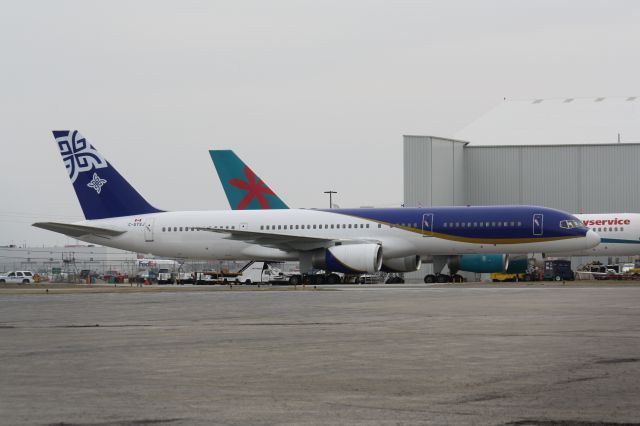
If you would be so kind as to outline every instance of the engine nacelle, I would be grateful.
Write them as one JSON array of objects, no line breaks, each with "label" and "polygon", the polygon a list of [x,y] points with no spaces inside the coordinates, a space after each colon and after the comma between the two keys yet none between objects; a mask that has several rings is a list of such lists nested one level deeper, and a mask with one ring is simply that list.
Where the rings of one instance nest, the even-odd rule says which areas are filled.
[{"label": "engine nacelle", "polygon": [[520,256],[510,256],[506,254],[489,254],[487,255],[477,254],[471,255],[451,256],[448,261],[448,266],[451,271],[465,271],[479,273],[492,273],[496,272],[503,273],[521,273],[525,272],[528,266],[528,260],[526,255]]},{"label": "engine nacelle", "polygon": [[323,269],[327,271],[350,273],[374,273],[380,271],[382,264],[382,247],[378,244],[347,244],[334,246],[324,249],[315,251],[312,255],[312,264],[314,268]]},{"label": "engine nacelle", "polygon": [[523,273],[527,271],[529,265],[529,261],[526,255],[522,256],[518,256],[510,255],[509,258],[509,263],[506,272],[514,274],[517,273]]},{"label": "engine nacelle", "polygon": [[509,257],[505,254],[496,254],[490,255],[479,254],[475,255],[469,255],[451,256],[448,261],[449,271],[464,271],[480,273],[505,272],[509,265]]},{"label": "engine nacelle", "polygon": [[408,272],[417,271],[421,266],[422,261],[420,256],[415,255],[413,256],[409,256],[398,258],[386,259],[388,258],[383,258],[381,270],[385,272]]}]

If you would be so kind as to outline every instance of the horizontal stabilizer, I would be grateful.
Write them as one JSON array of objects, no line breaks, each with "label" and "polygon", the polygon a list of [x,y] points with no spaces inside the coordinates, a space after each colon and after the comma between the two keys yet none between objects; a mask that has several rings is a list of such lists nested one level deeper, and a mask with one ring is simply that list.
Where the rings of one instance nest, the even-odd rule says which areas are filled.
[{"label": "horizontal stabilizer", "polygon": [[52,222],[39,222],[32,224],[32,226],[66,235],[71,237],[78,238],[83,236],[92,235],[108,239],[125,233],[126,231],[104,228],[80,225]]}]

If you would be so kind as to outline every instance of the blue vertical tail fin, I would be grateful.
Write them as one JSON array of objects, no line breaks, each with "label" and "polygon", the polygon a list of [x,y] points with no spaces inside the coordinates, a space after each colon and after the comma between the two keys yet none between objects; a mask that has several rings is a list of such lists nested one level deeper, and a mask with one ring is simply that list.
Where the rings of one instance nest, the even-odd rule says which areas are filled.
[{"label": "blue vertical tail fin", "polygon": [[209,152],[231,207],[234,210],[269,209],[288,209],[288,207],[255,173],[231,150],[210,150]]},{"label": "blue vertical tail fin", "polygon": [[56,142],[86,219],[90,220],[161,212],[149,204],[117,171],[77,130],[64,130],[62,131],[52,131]]}]

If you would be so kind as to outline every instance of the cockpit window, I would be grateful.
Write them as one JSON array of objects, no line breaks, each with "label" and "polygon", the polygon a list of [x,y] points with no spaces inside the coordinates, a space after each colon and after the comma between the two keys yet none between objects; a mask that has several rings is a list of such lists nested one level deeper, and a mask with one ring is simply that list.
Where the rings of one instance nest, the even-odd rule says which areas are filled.
[{"label": "cockpit window", "polygon": [[584,227],[584,225],[581,221],[577,220],[562,220],[564,221],[560,221],[560,227],[563,228],[567,229],[578,228]]}]

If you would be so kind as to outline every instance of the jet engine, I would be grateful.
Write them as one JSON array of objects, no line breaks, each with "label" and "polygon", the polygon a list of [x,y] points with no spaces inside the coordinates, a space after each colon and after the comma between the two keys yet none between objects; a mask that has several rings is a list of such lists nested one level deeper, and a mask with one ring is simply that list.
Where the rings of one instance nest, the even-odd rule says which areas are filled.
[{"label": "jet engine", "polygon": [[450,271],[465,271],[479,273],[491,273],[496,272],[517,273],[521,273],[525,272],[528,266],[528,261],[526,255],[520,255],[510,256],[507,254],[490,254],[486,255],[478,254],[469,255],[451,256],[448,260],[448,264]]},{"label": "jet engine", "polygon": [[385,272],[408,272],[417,271],[421,266],[422,261],[420,256],[415,255],[398,258],[394,258],[390,259],[386,258],[383,258],[381,270]]},{"label": "jet engine", "polygon": [[338,245],[316,251],[312,253],[312,264],[314,268],[323,269],[327,271],[350,273],[374,273],[380,271],[382,264],[382,248],[379,244],[367,243],[365,244],[350,244]]}]

